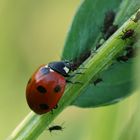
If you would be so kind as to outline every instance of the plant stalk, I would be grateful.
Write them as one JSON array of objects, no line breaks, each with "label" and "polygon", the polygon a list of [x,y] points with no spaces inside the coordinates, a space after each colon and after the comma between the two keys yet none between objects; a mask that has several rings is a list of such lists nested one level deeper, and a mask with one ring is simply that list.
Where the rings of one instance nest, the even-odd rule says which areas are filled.
[{"label": "plant stalk", "polygon": [[76,71],[84,73],[76,75],[70,79],[71,81],[76,82],[81,82],[78,84],[79,83],[75,84],[68,83],[65,92],[58,105],[58,108],[53,110],[53,115],[51,112],[47,113],[44,115],[36,115],[35,113],[31,112],[17,127],[8,138],[7,140],[35,140],[59,114],[60,113],[74,101],[91,82],[96,77],[104,70],[105,70],[114,62],[117,55],[124,50],[124,46],[127,46],[133,39],[134,38],[129,38],[125,40],[122,40],[121,37],[124,33],[121,31],[124,31],[128,29],[133,29],[135,32],[137,27],[140,23],[139,22],[135,23],[132,19],[134,19],[136,15],[137,11],[133,16],[124,23],[121,28],[120,28],[103,44],[101,48],[99,48],[97,52],[94,53],[81,65],[87,69],[79,69]]}]

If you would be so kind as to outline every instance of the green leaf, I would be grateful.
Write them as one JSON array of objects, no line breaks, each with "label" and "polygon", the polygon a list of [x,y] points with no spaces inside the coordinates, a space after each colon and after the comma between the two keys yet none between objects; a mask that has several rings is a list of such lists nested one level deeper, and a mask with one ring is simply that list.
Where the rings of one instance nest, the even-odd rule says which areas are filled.
[{"label": "green leaf", "polygon": [[[65,92],[58,104],[59,107],[51,112],[49,112],[43,115],[37,115],[32,112],[25,119],[13,132],[8,138],[10,140],[24,139],[29,140],[36,139],[42,132],[65,108],[72,104],[72,103],[76,98],[82,94],[82,91],[84,91],[92,80],[96,77],[112,63],[112,61],[118,53],[122,52],[124,48],[123,45],[125,44],[127,45],[132,40],[134,39],[130,38],[126,41],[121,39],[118,39],[122,33],[122,29],[126,28],[124,29],[130,28],[134,30],[140,31],[140,30],[137,30],[137,26],[138,27],[140,28],[140,23],[139,21],[136,25],[132,20],[127,20],[116,32],[110,39],[103,44],[103,45],[95,55],[94,57],[89,57],[83,65],[88,69],[81,69],[81,72],[85,73],[82,75],[78,74],[74,77],[70,77],[71,82],[72,81],[81,81],[81,84],[68,84],[65,90]],[[136,16],[136,12],[135,14],[130,18],[134,18]]]},{"label": "green leaf", "polygon": [[117,10],[121,0],[114,0],[116,1],[108,0],[85,0],[81,5],[78,10],[75,16],[69,32],[68,35],[64,48],[62,55],[62,59],[71,60],[75,58],[80,56],[83,52],[95,47],[96,46],[93,46],[94,43],[100,34],[103,21],[105,14],[108,10],[113,9],[114,11],[118,11]]},{"label": "green leaf", "polygon": [[[122,25],[124,21],[126,21],[129,16],[136,11],[140,5],[140,1],[136,0],[124,0],[121,4],[121,1],[114,1],[110,0],[110,1],[106,0],[102,1],[97,0],[85,0],[77,12],[73,22],[66,42],[65,45],[62,57],[62,59],[66,59],[71,60],[77,57],[78,58],[80,59],[80,55],[89,51],[90,49],[95,47],[97,39],[100,38],[101,30],[99,27],[102,27],[103,21],[105,14],[105,12],[112,9],[117,12],[117,15],[114,23],[120,26]],[[126,97],[132,93],[133,89],[132,84],[134,79],[133,78],[132,73],[133,61],[129,61],[125,64],[119,63],[117,63],[108,70],[103,72],[100,76],[103,80],[104,81],[95,86],[94,84],[90,84],[83,92],[72,104],[78,106],[83,107],[93,107],[111,104],[115,103]]]},{"label": "green leaf", "polygon": [[[133,78],[132,73],[132,67],[130,67],[130,64],[126,63],[120,65],[122,66],[117,67],[119,66],[116,64],[112,66],[111,65],[111,69],[104,72],[99,76],[102,77],[103,81],[104,82],[98,83],[96,86],[92,83],[90,84],[87,89],[83,92],[81,96],[78,97],[73,104],[82,107],[94,107],[107,105],[119,102],[120,101],[126,97],[133,91],[133,87],[131,86]],[[124,75],[122,77],[122,73],[126,75]],[[125,70],[128,69],[130,70]]]},{"label": "green leaf", "polygon": [[140,1],[138,0],[126,0],[122,1],[122,2],[120,6],[120,9],[117,14],[115,21],[115,24],[117,24],[121,26],[130,16],[131,15],[135,12],[137,11],[137,10],[140,6]]}]

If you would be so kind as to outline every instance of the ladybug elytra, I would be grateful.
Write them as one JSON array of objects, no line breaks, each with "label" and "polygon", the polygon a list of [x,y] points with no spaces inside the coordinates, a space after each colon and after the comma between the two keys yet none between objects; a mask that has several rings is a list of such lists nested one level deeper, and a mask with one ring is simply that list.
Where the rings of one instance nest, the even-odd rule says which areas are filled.
[{"label": "ladybug elytra", "polygon": [[46,113],[50,111],[56,107],[58,102],[63,94],[65,89],[66,83],[66,79],[64,78],[69,76],[69,73],[72,69],[71,65],[69,62],[65,61],[59,61],[57,62],[52,62],[47,65],[43,65],[38,68],[32,76],[29,81],[26,88],[26,96],[27,102],[29,106],[34,112],[38,114],[42,114]]}]

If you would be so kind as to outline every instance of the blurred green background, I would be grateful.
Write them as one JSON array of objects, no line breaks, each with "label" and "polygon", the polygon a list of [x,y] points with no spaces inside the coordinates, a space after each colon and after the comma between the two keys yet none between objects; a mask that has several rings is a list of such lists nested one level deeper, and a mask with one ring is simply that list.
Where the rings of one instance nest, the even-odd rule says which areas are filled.
[{"label": "blurred green background", "polygon": [[[75,12],[80,3],[80,0],[74,0],[68,1],[62,0],[58,1],[42,0],[0,0],[0,63],[0,112],[1,110],[0,119],[0,140],[6,139],[14,129],[30,111],[26,103],[25,96],[25,89],[27,81],[34,70],[41,64],[47,63],[54,60],[59,60],[60,58],[67,32]],[[135,94],[119,103],[111,106],[92,109],[83,109],[72,107],[67,108],[52,124],[63,124],[64,130],[61,132],[55,132],[50,134],[47,130],[37,139],[41,140],[65,140],[63,139],[72,140],[70,139],[79,140],[139,140],[140,138],[139,130],[140,126],[140,111],[139,106],[140,96],[138,90]]]}]

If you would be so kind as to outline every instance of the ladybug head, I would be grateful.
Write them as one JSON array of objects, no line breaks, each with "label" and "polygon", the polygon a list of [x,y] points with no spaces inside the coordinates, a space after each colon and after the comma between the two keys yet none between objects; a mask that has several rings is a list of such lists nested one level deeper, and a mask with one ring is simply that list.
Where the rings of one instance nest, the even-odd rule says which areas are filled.
[{"label": "ladybug head", "polygon": [[49,67],[53,70],[59,73],[65,77],[70,76],[68,75],[71,70],[73,70],[72,65],[69,61],[58,61],[56,62],[52,62],[48,64],[48,68]]}]

